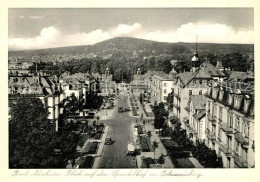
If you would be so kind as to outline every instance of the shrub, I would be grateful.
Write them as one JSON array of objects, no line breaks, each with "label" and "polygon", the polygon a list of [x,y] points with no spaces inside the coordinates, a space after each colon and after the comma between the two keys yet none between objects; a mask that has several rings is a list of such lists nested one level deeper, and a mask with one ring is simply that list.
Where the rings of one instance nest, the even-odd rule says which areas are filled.
[{"label": "shrub", "polygon": [[150,164],[155,164],[155,163],[154,159],[150,158],[149,156],[148,158],[144,158],[143,161],[143,167],[146,168],[150,168]]}]

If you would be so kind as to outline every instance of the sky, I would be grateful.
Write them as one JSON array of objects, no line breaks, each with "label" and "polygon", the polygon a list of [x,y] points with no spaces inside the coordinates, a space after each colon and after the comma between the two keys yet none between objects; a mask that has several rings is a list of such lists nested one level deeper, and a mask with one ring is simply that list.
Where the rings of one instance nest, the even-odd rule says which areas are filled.
[{"label": "sky", "polygon": [[49,8],[40,9],[34,8],[22,9],[12,8],[8,10],[8,44],[9,50],[23,50],[49,48],[57,47],[81,45],[91,45],[115,37],[132,37],[163,42],[195,42],[198,38],[198,42],[211,43],[227,43],[250,44],[254,44],[254,15],[253,8],[132,8],[108,8],[104,9],[100,8],[75,8],[71,9],[61,8],[62,9]]}]

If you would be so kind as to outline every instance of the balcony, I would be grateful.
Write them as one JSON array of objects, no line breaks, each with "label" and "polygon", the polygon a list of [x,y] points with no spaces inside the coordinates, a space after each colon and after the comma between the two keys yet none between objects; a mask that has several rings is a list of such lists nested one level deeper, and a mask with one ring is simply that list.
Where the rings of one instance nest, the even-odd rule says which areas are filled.
[{"label": "balcony", "polygon": [[211,123],[215,125],[216,124],[216,120],[214,116],[212,114],[208,114],[208,119]]},{"label": "balcony", "polygon": [[232,155],[232,150],[228,147],[229,146],[225,144],[219,141],[218,140],[219,149],[224,153],[225,153],[227,157],[233,156]]},{"label": "balcony", "polygon": [[180,99],[180,95],[176,93],[172,94],[177,98]]},{"label": "balcony", "polygon": [[248,162],[242,159],[242,157],[235,157],[234,160],[235,164],[239,166],[241,168],[247,168],[248,166]]},{"label": "balcony", "polygon": [[216,139],[216,133],[215,132],[211,132],[208,128],[206,131],[206,134],[209,139],[210,140],[215,141]]},{"label": "balcony", "polygon": [[223,123],[220,123],[222,130],[228,135],[232,135],[233,133],[233,128],[229,126],[225,123],[221,122]]},{"label": "balcony", "polygon": [[243,147],[248,148],[249,146],[249,138],[248,137],[244,137],[240,134],[242,133],[237,132],[236,134],[235,132],[235,138]]},{"label": "balcony", "polygon": [[174,106],[178,111],[180,108],[177,104],[173,104],[173,108]]}]

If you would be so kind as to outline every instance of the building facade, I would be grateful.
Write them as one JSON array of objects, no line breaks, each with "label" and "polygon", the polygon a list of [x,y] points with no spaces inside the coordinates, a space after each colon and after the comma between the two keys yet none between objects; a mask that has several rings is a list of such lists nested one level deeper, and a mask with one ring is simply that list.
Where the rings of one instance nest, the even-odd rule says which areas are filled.
[{"label": "building facade", "polygon": [[254,129],[255,125],[254,118],[254,93],[248,90],[244,91],[235,88],[229,87],[223,87],[216,84],[209,87],[206,97],[207,97],[206,104],[206,143],[209,148],[215,149],[217,154],[222,157],[224,168],[251,168],[255,166],[255,144]]},{"label": "building facade", "polygon": [[48,118],[51,122],[55,123],[55,130],[58,131],[58,123],[59,117],[63,110],[59,107],[59,103],[63,101],[64,97],[64,93],[62,91],[59,83],[52,81],[49,77],[45,77],[41,76],[38,74],[39,75],[31,76],[10,76],[8,79],[8,85],[9,83],[8,90],[8,98],[9,102],[15,102],[19,97],[36,98],[40,99],[44,105],[45,108],[48,108],[48,112],[49,112]]}]

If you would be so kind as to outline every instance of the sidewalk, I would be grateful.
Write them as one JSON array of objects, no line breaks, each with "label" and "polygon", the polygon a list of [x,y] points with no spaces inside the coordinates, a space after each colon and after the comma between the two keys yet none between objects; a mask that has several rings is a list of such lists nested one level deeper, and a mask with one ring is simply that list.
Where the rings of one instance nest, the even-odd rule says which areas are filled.
[{"label": "sidewalk", "polygon": [[148,131],[151,131],[151,135],[152,134],[150,139],[152,144],[154,140],[155,141],[156,141],[158,145],[158,148],[155,149],[155,153],[153,152],[141,152],[141,155],[138,155],[136,156],[138,168],[141,168],[142,164],[142,158],[146,158],[149,157],[153,159],[155,156],[155,159],[159,159],[162,153],[163,154],[165,159],[165,163],[163,165],[162,163],[162,168],[174,168],[174,166],[171,160],[167,154],[166,150],[160,140],[157,134],[155,133],[154,128],[151,123],[149,124],[147,124],[143,125],[140,121],[136,123],[134,122],[131,123],[131,126],[133,134],[134,141],[136,145],[136,147],[141,147],[138,143],[138,135],[137,137],[134,133],[134,126],[137,124],[144,126],[144,131],[145,135]]},{"label": "sidewalk", "polygon": [[[97,152],[96,154],[90,154],[84,155],[84,157],[89,156],[91,156],[95,158],[94,161],[92,168],[94,169],[98,168],[99,163],[100,159],[104,146],[106,138],[108,132],[109,126],[105,126],[105,128],[102,135],[102,138],[98,140],[99,139],[90,139],[86,140],[86,141],[80,151],[81,152],[85,151],[84,150],[90,142],[97,142],[99,143],[98,147]],[[79,164],[80,160],[80,159],[83,156],[79,157],[78,157],[75,162],[77,164],[73,167],[72,167],[70,162],[67,166],[67,168],[73,168],[74,168]]]}]

